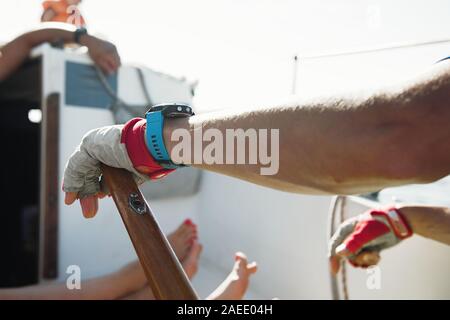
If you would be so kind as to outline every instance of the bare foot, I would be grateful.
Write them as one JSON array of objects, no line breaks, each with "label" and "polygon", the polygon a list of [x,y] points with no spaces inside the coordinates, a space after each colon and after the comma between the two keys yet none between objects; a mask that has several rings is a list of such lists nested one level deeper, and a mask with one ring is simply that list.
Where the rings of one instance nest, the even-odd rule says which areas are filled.
[{"label": "bare foot", "polygon": [[192,279],[195,275],[197,273],[198,269],[199,258],[202,250],[202,245],[197,242],[199,241],[195,240],[194,241],[188,253],[185,258],[182,262],[182,266],[185,272],[189,279]]},{"label": "bare foot", "polygon": [[181,262],[183,262],[189,252],[193,242],[197,237],[197,226],[189,219],[187,219],[173,232],[167,236],[168,240],[172,247],[176,255]]},{"label": "bare foot", "polygon": [[235,256],[236,261],[234,265],[233,269],[226,279],[219,286],[207,299],[210,300],[238,300],[242,299],[247,290],[249,283],[249,277],[257,271],[257,266],[256,262],[248,263],[247,258],[244,253],[238,252]]}]

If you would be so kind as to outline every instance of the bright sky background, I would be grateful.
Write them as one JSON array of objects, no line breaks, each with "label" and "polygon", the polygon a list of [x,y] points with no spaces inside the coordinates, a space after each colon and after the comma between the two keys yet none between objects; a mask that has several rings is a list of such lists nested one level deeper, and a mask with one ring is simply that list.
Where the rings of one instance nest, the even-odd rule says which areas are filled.
[{"label": "bright sky background", "polygon": [[[415,1],[399,0],[319,0],[309,1],[287,0],[128,0],[84,0],[81,9],[91,33],[101,35],[112,41],[118,46],[124,63],[136,63],[177,76],[186,76],[189,80],[200,80],[196,101],[198,105],[216,108],[239,104],[258,104],[288,96],[291,92],[294,54],[305,55],[377,46],[400,42],[422,41],[450,37],[450,1],[440,0]],[[41,0],[15,0],[0,2],[1,41],[5,41],[37,25],[41,12]],[[311,70],[318,70],[324,65],[319,60]],[[302,73],[299,79],[307,85],[309,81]]]}]

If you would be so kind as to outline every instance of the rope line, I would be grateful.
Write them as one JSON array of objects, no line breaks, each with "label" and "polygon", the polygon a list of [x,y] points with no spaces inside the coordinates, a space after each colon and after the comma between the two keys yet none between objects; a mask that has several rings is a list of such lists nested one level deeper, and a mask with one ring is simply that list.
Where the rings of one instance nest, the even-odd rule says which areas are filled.
[{"label": "rope line", "polygon": [[113,113],[115,113],[121,108],[125,109],[129,113],[134,117],[142,117],[143,115],[140,110],[151,106],[151,101],[150,97],[142,70],[139,68],[137,68],[138,76],[144,95],[147,101],[147,105],[131,105],[122,100],[111,87],[108,82],[105,76],[99,67],[95,65],[96,74],[100,81],[106,92],[114,101],[110,108]]},{"label": "rope line", "polygon": [[[335,221],[336,211],[339,200],[339,196],[334,196],[331,201],[328,216],[328,233],[327,238],[330,239],[334,234],[336,230],[335,229]],[[333,300],[338,300],[340,299],[338,280],[337,282],[337,277],[332,274],[331,269],[329,271],[331,290],[331,295]]]},{"label": "rope line", "polygon": [[[344,258],[342,261],[341,282],[343,294],[343,299],[345,300],[349,300],[348,286],[347,283],[347,275],[346,262]],[[346,202],[347,198],[345,196],[341,196],[340,217],[340,223],[344,222],[346,218]]]},{"label": "rope line", "polygon": [[[328,217],[328,240],[332,237],[336,231],[336,224],[337,212],[339,208],[339,220],[341,224],[346,218],[345,210],[346,210],[346,196],[334,196],[331,201]],[[341,288],[342,290],[342,299],[349,300],[348,286],[347,281],[347,274],[345,260],[341,260],[341,267],[340,278],[338,275],[334,276],[330,270],[329,277],[330,275],[331,294],[333,300],[341,300]],[[338,280],[338,279],[340,279],[340,284]]]},{"label": "rope line", "polygon": [[353,55],[370,53],[393,50],[408,48],[433,45],[446,43],[450,43],[450,39],[439,39],[435,40],[427,41],[423,42],[403,43],[394,44],[386,46],[372,48],[362,49],[358,49],[350,51],[346,51],[327,53],[312,55],[298,56],[302,59],[306,59],[310,60],[317,59],[328,58]]}]

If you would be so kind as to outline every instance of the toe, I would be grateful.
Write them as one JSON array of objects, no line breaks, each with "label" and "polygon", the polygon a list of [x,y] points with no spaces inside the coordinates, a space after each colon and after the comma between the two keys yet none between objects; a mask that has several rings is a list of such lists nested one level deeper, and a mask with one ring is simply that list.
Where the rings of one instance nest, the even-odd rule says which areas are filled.
[{"label": "toe", "polygon": [[252,274],[256,273],[256,272],[258,268],[257,263],[255,262],[253,262],[247,265],[247,270],[248,270],[250,274]]},{"label": "toe", "polygon": [[239,272],[246,270],[247,264],[248,264],[247,257],[244,253],[241,252],[237,252],[235,255],[235,263],[234,268],[238,270],[239,270]]},{"label": "toe", "polygon": [[247,260],[247,256],[242,252],[236,252],[235,255],[235,260],[238,261]]},{"label": "toe", "polygon": [[199,256],[201,252],[203,249],[203,247],[198,241],[194,240],[192,245],[192,249],[191,249],[196,256]]}]

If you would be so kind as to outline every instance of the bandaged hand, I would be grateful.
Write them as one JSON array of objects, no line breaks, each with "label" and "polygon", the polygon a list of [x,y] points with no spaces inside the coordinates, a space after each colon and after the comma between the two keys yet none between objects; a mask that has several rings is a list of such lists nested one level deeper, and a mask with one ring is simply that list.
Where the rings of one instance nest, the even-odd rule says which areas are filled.
[{"label": "bandaged hand", "polygon": [[89,131],[83,138],[80,144],[69,158],[64,171],[63,189],[65,193],[65,203],[69,206],[79,198],[83,214],[87,218],[94,217],[98,210],[98,200],[109,194],[101,180],[101,163],[116,168],[122,168],[132,173],[135,180],[138,185],[148,180],[161,178],[173,171],[165,169],[157,164],[146,148],[144,139],[145,131],[145,119],[136,118],[123,125],[108,126]]},{"label": "bandaged hand", "polygon": [[335,275],[339,270],[341,258],[346,258],[353,266],[365,268],[378,264],[380,257],[379,253],[383,250],[392,247],[396,245],[404,239],[412,236],[412,231],[407,221],[398,209],[392,207],[387,209],[376,209],[370,210],[359,216],[347,220],[341,224],[329,242],[329,250],[330,268]]}]

